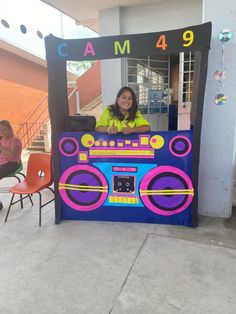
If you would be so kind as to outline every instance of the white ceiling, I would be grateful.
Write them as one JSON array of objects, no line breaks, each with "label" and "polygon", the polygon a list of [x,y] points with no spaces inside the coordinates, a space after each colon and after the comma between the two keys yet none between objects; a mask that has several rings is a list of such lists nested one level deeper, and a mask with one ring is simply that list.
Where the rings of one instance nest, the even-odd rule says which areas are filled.
[{"label": "white ceiling", "polygon": [[132,6],[152,4],[154,3],[166,1],[167,0],[40,0],[46,3],[73,18],[80,24],[86,26],[99,33],[99,20],[98,22],[99,15],[99,11],[112,8],[119,6]]}]

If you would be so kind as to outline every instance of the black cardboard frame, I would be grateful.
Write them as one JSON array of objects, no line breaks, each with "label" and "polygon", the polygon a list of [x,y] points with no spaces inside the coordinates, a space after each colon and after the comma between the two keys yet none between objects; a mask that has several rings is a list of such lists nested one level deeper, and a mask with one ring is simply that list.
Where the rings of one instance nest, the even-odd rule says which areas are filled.
[{"label": "black cardboard frame", "polygon": [[[193,226],[197,226],[198,188],[199,157],[203,109],[208,60],[208,54],[210,47],[212,25],[209,21],[208,23],[192,26],[180,29],[153,33],[146,33],[140,34],[111,36],[94,38],[66,40],[49,35],[45,38],[46,56],[48,68],[48,96],[49,112],[52,130],[52,151],[55,191],[55,221],[57,225],[61,221],[60,198],[58,189],[59,177],[59,170],[58,135],[63,129],[63,121],[65,117],[69,115],[66,70],[66,61],[96,60],[129,57],[137,57],[145,55],[165,54],[194,51],[195,55],[195,63],[193,95],[191,118],[191,123],[194,128],[193,149],[192,182],[195,190],[195,194],[192,205],[192,214]],[[159,38],[165,38],[166,47],[158,48],[157,45]],[[193,33],[193,41],[191,45],[188,45],[190,41],[186,39]]]}]

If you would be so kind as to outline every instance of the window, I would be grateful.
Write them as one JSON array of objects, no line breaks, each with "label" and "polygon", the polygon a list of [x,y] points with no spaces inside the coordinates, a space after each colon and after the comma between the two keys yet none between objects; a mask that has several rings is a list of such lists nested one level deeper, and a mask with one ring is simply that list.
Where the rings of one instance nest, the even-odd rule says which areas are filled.
[{"label": "window", "polygon": [[190,51],[189,54],[180,53],[180,69],[179,74],[180,72],[179,85],[179,102],[180,104],[184,102],[192,102],[193,79],[194,67],[194,54]]},{"label": "window", "polygon": [[169,56],[164,55],[160,55],[155,58],[149,56],[146,58],[126,58],[126,78],[127,80],[126,84],[132,88],[136,94],[140,111],[151,124],[152,130],[168,130],[168,106],[170,103],[170,98],[165,92],[169,87],[169,81],[170,63]]},{"label": "window", "polygon": [[151,58],[149,57],[141,59],[128,58],[126,64],[126,76],[127,80],[126,84],[132,88],[135,92],[140,105],[143,105],[150,101],[150,90],[164,90],[169,87],[169,60],[168,56],[158,56],[158,59]]}]

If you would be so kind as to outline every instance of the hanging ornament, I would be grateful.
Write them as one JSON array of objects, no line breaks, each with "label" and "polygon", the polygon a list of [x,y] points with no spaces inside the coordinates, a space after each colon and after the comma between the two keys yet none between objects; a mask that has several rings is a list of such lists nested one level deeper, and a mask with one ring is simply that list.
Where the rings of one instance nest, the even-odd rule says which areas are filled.
[{"label": "hanging ornament", "polygon": [[231,29],[226,29],[222,30],[219,34],[219,40],[222,42],[226,42],[232,39],[233,33],[229,30]]},{"label": "hanging ornament", "polygon": [[222,71],[218,70],[214,73],[214,78],[216,81],[225,80],[226,78],[226,71]]},{"label": "hanging ornament", "polygon": [[227,74],[225,68],[225,62],[224,57],[225,59],[224,51],[225,47],[225,43],[232,39],[233,34],[232,33],[229,29],[225,29],[221,31],[218,36],[219,40],[222,44],[221,59],[221,68],[220,70],[216,70],[214,74],[214,78],[217,82],[217,93],[214,99],[215,104],[220,106],[225,104],[227,102],[228,98],[224,93],[223,90],[223,82],[226,78]]},{"label": "hanging ornament", "polygon": [[217,94],[215,98],[215,104],[220,106],[225,104],[226,103],[228,98],[227,97],[226,95],[219,93],[221,94]]}]

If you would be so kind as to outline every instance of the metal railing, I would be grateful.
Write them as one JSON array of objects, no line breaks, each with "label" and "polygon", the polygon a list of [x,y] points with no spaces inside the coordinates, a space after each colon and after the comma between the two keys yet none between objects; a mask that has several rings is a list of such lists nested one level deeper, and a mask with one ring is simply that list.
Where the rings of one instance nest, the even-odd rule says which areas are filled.
[{"label": "metal railing", "polygon": [[[33,140],[39,138],[43,135],[43,125],[49,121],[48,104],[48,95],[45,95],[42,100],[38,103],[34,109],[29,115],[23,123],[20,123],[19,128],[16,134],[18,136],[22,143],[22,147],[25,148],[25,147],[29,147]],[[69,100],[76,91],[77,90],[76,86],[70,94],[69,93],[68,100]]]},{"label": "metal railing", "polygon": [[48,107],[48,95],[46,95],[39,103],[30,114],[22,124],[21,122],[18,130],[16,134],[18,136],[22,143],[22,147],[26,147],[30,146],[31,141],[41,135],[42,134],[40,134],[43,128],[43,124],[47,122],[49,120]]}]

